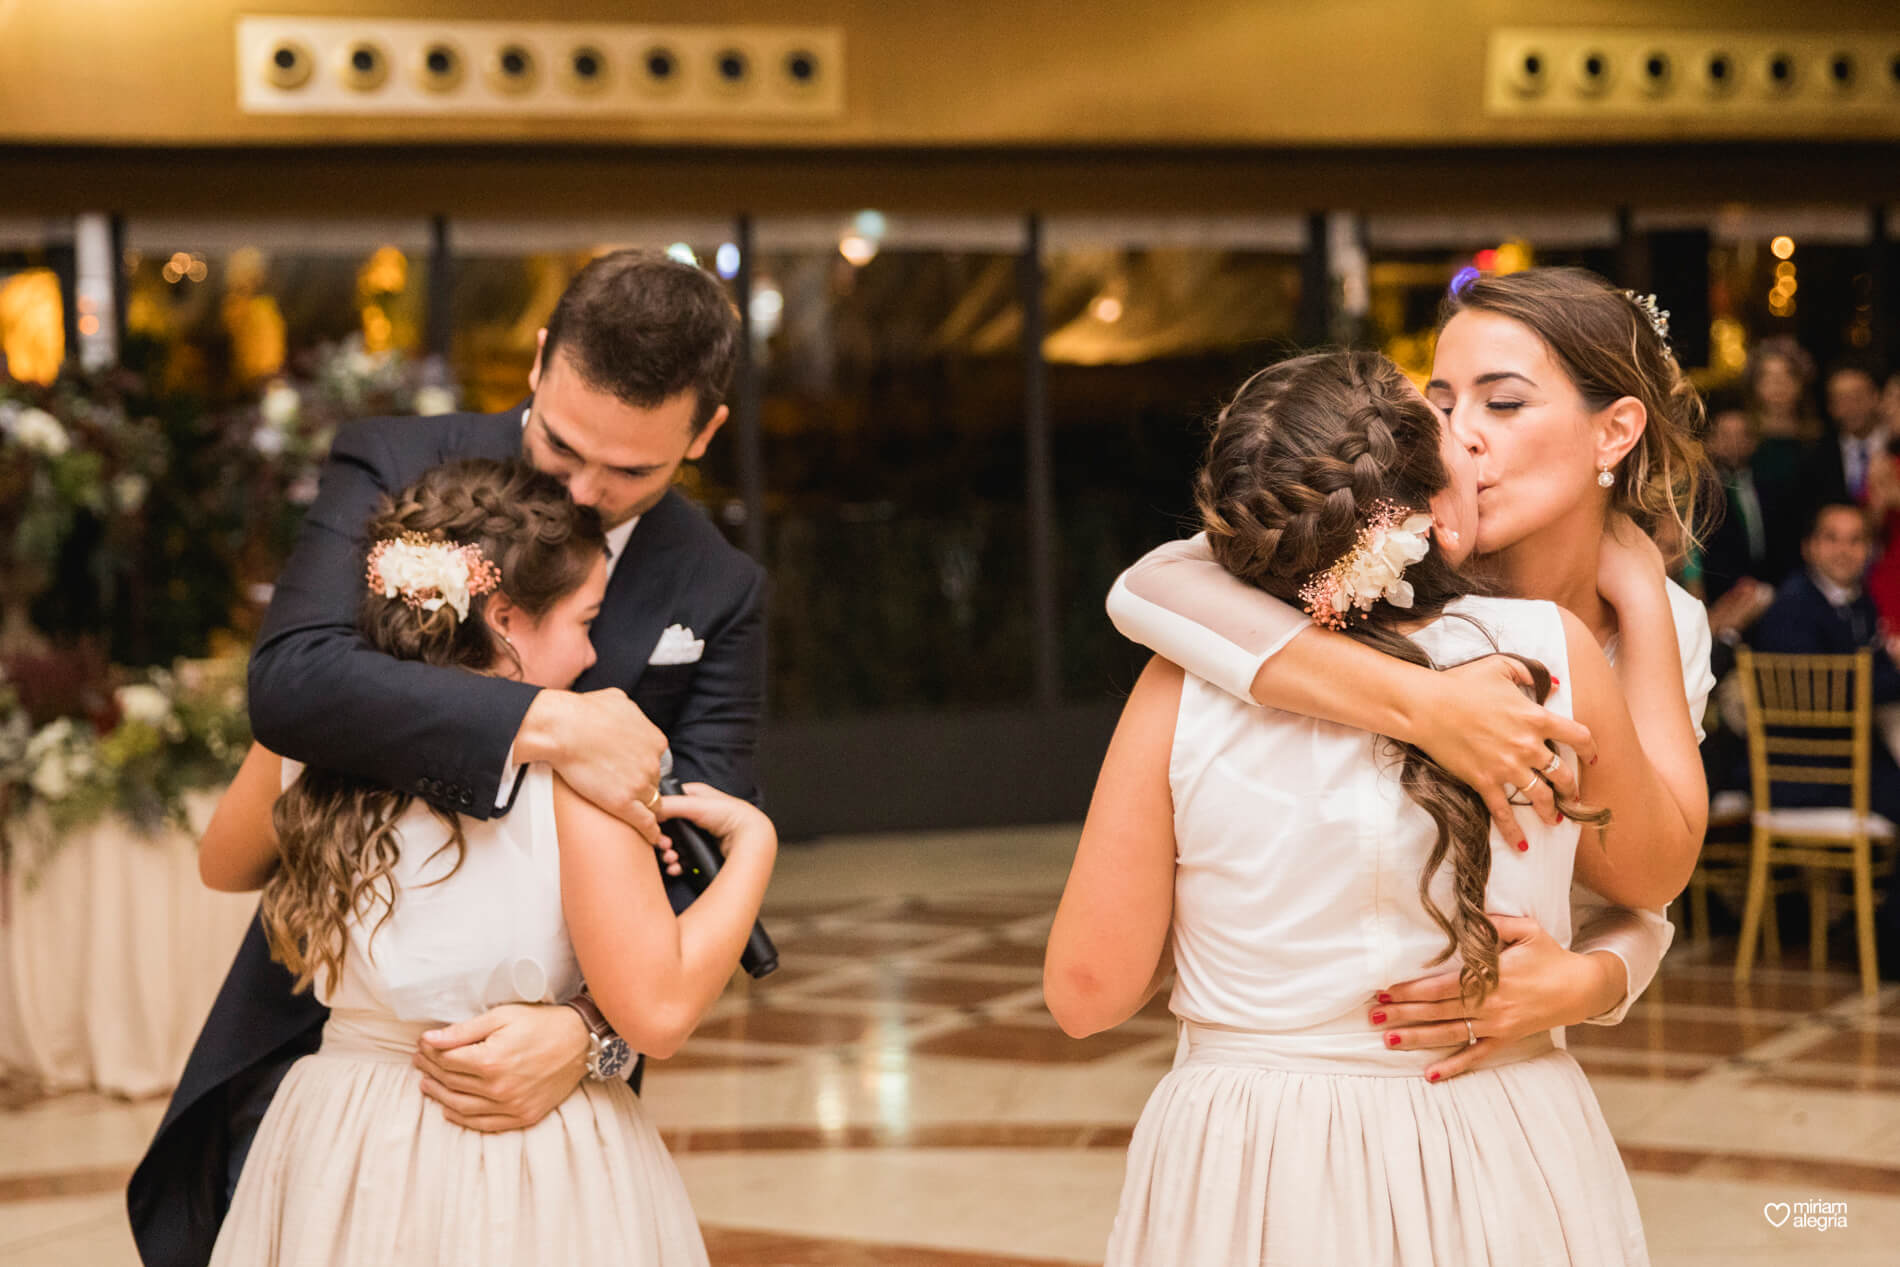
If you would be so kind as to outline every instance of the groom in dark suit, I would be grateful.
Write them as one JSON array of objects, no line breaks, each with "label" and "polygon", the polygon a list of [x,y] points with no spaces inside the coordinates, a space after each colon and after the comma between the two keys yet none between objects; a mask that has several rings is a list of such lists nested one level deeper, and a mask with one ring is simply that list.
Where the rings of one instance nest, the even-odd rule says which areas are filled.
[{"label": "groom in dark suit", "polygon": [[[671,487],[681,462],[700,458],[728,415],[722,399],[738,352],[738,317],[717,282],[697,268],[630,250],[599,257],[576,275],[542,332],[526,404],[497,414],[365,420],[340,429],[316,499],[279,582],[251,664],[251,716],[259,742],[281,755],[373,779],[478,819],[508,811],[522,766],[539,760],[654,841],[660,754],[670,746],[680,776],[755,799],[756,732],[763,692],[763,572]],[[598,662],[565,693],[398,660],[371,651],[354,629],[364,583],[365,525],[378,500],[448,459],[521,457],[564,480],[576,500],[599,508],[608,527],[610,582],[593,634]],[[271,959],[254,921],[127,1196],[133,1231],[146,1267],[198,1265],[207,1261],[253,1134],[288,1064],[316,1048],[327,1012]],[[448,1119],[478,1130],[515,1130],[535,1123],[573,1090],[587,1071],[588,1021],[568,1005],[512,1005],[425,1037],[415,1060]],[[676,909],[691,898],[677,882],[669,882]]]}]

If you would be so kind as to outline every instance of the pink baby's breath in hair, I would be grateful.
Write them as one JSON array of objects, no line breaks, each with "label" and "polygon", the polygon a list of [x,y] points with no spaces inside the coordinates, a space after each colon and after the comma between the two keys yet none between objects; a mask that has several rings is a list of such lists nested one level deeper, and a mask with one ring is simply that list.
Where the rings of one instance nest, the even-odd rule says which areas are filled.
[{"label": "pink baby's breath in hair", "polygon": [[1316,623],[1343,632],[1354,609],[1363,615],[1382,599],[1397,607],[1409,608],[1415,599],[1411,585],[1402,578],[1407,567],[1423,558],[1429,548],[1430,517],[1382,500],[1374,504],[1372,515],[1356,538],[1352,549],[1325,571],[1317,572],[1298,593],[1306,611]]},{"label": "pink baby's breath in hair", "polygon": [[432,612],[447,604],[466,620],[472,599],[499,588],[500,569],[486,558],[479,544],[458,545],[411,532],[377,542],[367,557],[366,579],[369,589],[388,598],[398,598],[414,610]]}]

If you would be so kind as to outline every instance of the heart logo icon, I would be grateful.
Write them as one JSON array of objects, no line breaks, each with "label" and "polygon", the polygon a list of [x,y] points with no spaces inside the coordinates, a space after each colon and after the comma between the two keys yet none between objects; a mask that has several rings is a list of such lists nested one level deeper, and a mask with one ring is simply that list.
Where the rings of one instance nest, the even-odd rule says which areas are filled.
[{"label": "heart logo icon", "polygon": [[1772,1202],[1765,1205],[1763,1210],[1765,1218],[1774,1226],[1778,1228],[1785,1224],[1791,1215],[1791,1206],[1785,1202]]}]

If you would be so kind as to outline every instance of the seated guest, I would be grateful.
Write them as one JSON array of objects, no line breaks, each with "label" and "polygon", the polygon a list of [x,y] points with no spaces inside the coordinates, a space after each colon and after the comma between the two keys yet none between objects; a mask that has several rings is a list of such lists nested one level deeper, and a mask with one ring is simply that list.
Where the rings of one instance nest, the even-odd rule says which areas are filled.
[{"label": "seated guest", "polygon": [[[1850,654],[1864,647],[1873,649],[1873,700],[1877,707],[1900,699],[1900,640],[1883,630],[1871,598],[1861,584],[1870,549],[1865,519],[1858,506],[1838,502],[1822,505],[1802,546],[1806,567],[1785,582],[1754,630],[1754,649],[1765,653]],[[1878,938],[1882,977],[1900,977],[1900,900],[1890,871],[1876,877],[1876,885],[1890,893],[1879,914]],[[1871,786],[1873,811],[1900,824],[1900,772],[1886,742],[1874,742]],[[1781,804],[1840,804],[1847,789],[1800,785],[1775,791]]]},{"label": "seated guest", "polygon": [[1833,501],[1819,508],[1801,548],[1806,567],[1786,580],[1754,629],[1753,646],[1760,652],[1811,654],[1849,654],[1863,647],[1874,648],[1874,698],[1877,704],[1900,699],[1900,670],[1893,656],[1898,644],[1884,632],[1872,600],[1862,584],[1871,550],[1866,523],[1859,506]]}]

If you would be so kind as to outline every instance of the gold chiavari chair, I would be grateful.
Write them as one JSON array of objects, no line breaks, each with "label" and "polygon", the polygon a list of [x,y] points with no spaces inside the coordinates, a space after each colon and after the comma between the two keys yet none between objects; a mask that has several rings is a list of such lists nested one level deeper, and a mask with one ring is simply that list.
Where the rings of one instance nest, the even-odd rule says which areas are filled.
[{"label": "gold chiavari chair", "polygon": [[[1810,898],[1812,967],[1825,966],[1830,876],[1835,870],[1851,873],[1862,991],[1870,996],[1878,990],[1873,910],[1873,855],[1877,846],[1889,861],[1895,837],[1894,824],[1871,812],[1872,652],[1864,649],[1852,655],[1756,654],[1743,647],[1736,652],[1747,717],[1749,759],[1754,800],[1748,887],[1735,972],[1738,984],[1749,982],[1769,891],[1770,867],[1786,864],[1807,868]],[[1776,786],[1815,784],[1848,789],[1848,806],[1816,808],[1775,805]]]}]

